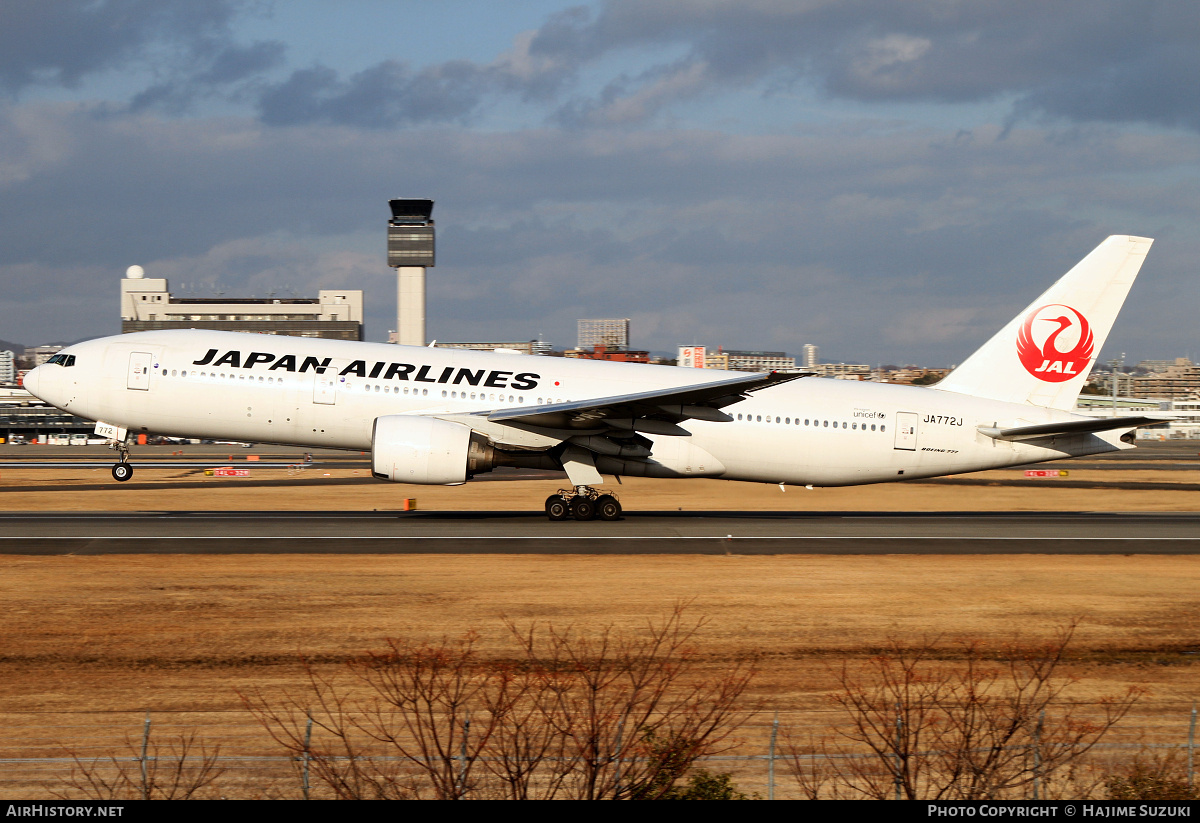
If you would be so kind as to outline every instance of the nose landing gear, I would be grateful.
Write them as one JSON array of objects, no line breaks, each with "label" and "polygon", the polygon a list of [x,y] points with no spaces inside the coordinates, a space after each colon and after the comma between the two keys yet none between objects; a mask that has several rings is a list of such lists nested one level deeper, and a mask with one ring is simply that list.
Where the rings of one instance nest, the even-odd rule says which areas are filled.
[{"label": "nose landing gear", "polygon": [[546,500],[545,508],[550,521],[561,521],[572,518],[578,521],[586,521],[594,519],[613,521],[620,519],[622,509],[616,497],[610,493],[587,486],[576,486],[571,489],[561,489]]},{"label": "nose landing gear", "polygon": [[118,461],[111,469],[112,477],[119,482],[125,482],[132,478],[133,474],[133,467],[128,463],[129,453],[129,449],[127,443],[123,440],[110,442],[109,447],[118,451]]}]

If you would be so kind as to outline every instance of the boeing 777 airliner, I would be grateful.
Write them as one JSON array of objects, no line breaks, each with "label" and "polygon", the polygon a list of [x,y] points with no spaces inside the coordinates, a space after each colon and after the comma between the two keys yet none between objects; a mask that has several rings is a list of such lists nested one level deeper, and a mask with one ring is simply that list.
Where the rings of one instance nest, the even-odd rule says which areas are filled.
[{"label": "boeing 777 airliner", "polygon": [[545,501],[550,519],[617,519],[622,509],[614,496],[595,488],[604,475],[724,479],[813,486],[866,484],[954,474],[1131,448],[1134,428],[1159,421],[1145,417],[1091,418],[1070,412],[1153,241],[1140,237],[1110,236],[935,387],[920,387],[825,379],[806,373],[719,373],[683,368],[201,330],[152,331],[102,338],[69,346],[24,378],[31,393],[65,411],[93,420],[120,453],[112,475],[121,482],[133,476],[126,441],[135,432],[371,451],[374,477],[403,483],[456,485],[499,466],[565,470],[573,487]]}]

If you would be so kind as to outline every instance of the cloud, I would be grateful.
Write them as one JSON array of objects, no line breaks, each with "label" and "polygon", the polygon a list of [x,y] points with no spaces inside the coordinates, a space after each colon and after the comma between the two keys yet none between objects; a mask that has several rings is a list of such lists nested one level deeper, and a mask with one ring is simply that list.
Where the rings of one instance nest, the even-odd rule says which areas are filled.
[{"label": "cloud", "polygon": [[27,2],[23,0],[4,0],[0,8],[0,84],[12,94],[33,85],[59,85],[73,88],[86,76],[113,69],[126,68],[132,62],[151,59],[159,49],[175,50],[175,60],[186,61],[198,52],[206,52],[228,36],[228,25],[243,3],[230,0],[61,0],[57,2]]},{"label": "cloud", "polygon": [[286,80],[263,93],[258,104],[262,120],[269,125],[286,126],[310,123],[333,123],[368,128],[379,128],[427,123],[459,122],[475,111],[492,84],[487,71],[468,61],[453,61],[415,71],[400,61],[385,61],[343,80],[335,70],[322,66],[296,71]]},{"label": "cloud", "polygon": [[12,96],[42,88],[76,88],[92,78],[116,75],[129,79],[145,76],[150,84],[131,94],[128,103],[134,111],[152,109],[178,114],[191,108],[197,99],[217,97],[234,101],[247,93],[247,85],[282,63],[286,48],[281,42],[267,41],[238,44],[231,28],[251,6],[244,0],[57,0],[53,2],[0,1],[0,89]]},{"label": "cloud", "polygon": [[470,122],[482,109],[508,94],[525,101],[549,102],[568,80],[575,62],[535,53],[531,48],[534,32],[524,32],[515,36],[512,47],[488,63],[457,59],[416,68],[400,60],[386,60],[346,77],[329,66],[318,65],[294,71],[283,81],[268,85],[257,97],[257,110],[263,122],[273,126],[293,126],[313,123],[346,125],[374,129]]},{"label": "cloud", "polygon": [[667,0],[608,0],[551,14],[537,29],[516,34],[509,49],[493,58],[457,59],[418,65],[391,58],[354,72],[323,63],[291,68],[284,77],[287,49],[280,41],[238,42],[237,24],[259,8],[244,0],[66,0],[42,3],[0,0],[0,88],[12,95],[43,86],[72,87],[106,72],[147,75],[147,82],[126,101],[136,110],[190,111],[199,100],[217,99],[249,107],[268,125],[338,124],[373,129],[479,122],[482,115],[515,99],[540,108],[547,121],[576,128],[661,126],[661,118],[685,103],[733,92],[769,97],[782,90],[803,88],[836,100],[946,105],[999,102],[1011,108],[1013,123],[1046,116],[1076,122],[1140,123],[1200,130],[1200,88],[1192,80],[1200,71],[1200,8],[1196,4],[1139,0],[969,0],[911,3],[880,0],[715,0],[685,4]]},{"label": "cloud", "polygon": [[1200,9],[1193,4],[1131,0],[1073,0],[1051,4],[1030,0],[966,0],[962,2],[897,3],[892,0],[754,0],[712,0],[694,5],[660,0],[609,0],[593,15],[579,8],[552,18],[534,35],[530,52],[579,66],[612,54],[665,52],[675,56],[648,69],[635,79],[614,79],[592,101],[574,101],[569,111],[611,111],[644,119],[704,91],[692,83],[664,89],[662,76],[703,76],[708,92],[743,89],[764,93],[802,83],[836,99],[948,104],[1014,100],[1016,116],[1046,115],[1075,121],[1139,122],[1200,129],[1200,93],[1192,79],[1200,72]]},{"label": "cloud", "polygon": [[262,75],[283,63],[286,48],[284,44],[272,41],[260,41],[246,46],[228,44],[215,48],[207,54],[199,55],[183,70],[177,70],[170,79],[154,84],[134,95],[129,105],[132,111],[156,110],[178,115],[189,110],[198,99],[218,97],[237,98],[250,93]]},{"label": "cloud", "polygon": [[621,78],[608,84],[597,99],[583,100],[562,107],[556,114],[557,121],[573,127],[594,126],[605,127],[644,123],[669,104],[703,93],[709,86],[704,65],[687,60],[675,65],[655,67],[635,78]]}]

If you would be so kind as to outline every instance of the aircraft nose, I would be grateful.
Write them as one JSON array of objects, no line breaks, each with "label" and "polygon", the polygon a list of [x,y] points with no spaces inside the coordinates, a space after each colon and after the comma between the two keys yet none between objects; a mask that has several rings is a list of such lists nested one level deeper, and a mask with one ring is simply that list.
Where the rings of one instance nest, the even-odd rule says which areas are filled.
[{"label": "aircraft nose", "polygon": [[38,366],[26,373],[22,380],[23,387],[35,396],[38,396],[39,376],[39,372],[42,371],[42,367]]}]

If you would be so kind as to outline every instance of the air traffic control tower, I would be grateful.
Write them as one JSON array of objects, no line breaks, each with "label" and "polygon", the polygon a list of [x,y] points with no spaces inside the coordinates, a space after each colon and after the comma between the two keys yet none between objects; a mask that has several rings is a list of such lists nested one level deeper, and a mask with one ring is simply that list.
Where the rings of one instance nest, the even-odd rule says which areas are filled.
[{"label": "air traffic control tower", "polygon": [[431,215],[435,201],[427,199],[394,199],[389,201],[392,217],[388,225],[388,265],[397,270],[397,344],[423,346],[426,342],[425,315],[425,268],[435,266],[435,225]]}]

